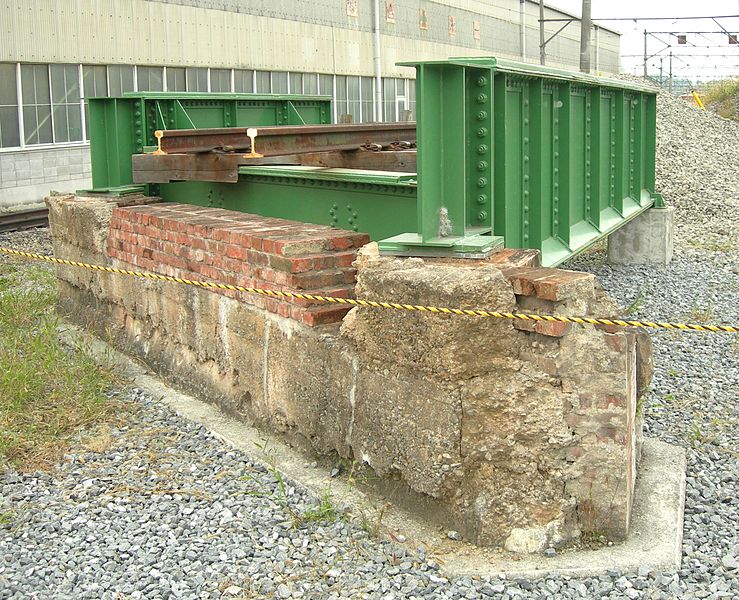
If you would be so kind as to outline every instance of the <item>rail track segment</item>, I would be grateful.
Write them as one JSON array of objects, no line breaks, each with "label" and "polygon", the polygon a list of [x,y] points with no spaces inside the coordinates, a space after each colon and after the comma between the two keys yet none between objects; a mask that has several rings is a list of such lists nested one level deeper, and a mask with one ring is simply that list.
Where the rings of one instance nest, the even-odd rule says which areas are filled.
[{"label": "rail track segment", "polygon": [[48,209],[44,208],[40,209],[35,209],[0,213],[0,232],[8,232],[24,230],[48,226]]}]

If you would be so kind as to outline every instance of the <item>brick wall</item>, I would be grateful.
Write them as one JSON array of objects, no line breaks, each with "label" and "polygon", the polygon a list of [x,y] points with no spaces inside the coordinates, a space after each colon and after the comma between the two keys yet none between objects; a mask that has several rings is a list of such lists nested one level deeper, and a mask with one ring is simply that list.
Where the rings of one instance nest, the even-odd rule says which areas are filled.
[{"label": "brick wall", "polygon": [[[353,296],[356,270],[352,265],[357,249],[369,241],[367,235],[322,226],[219,209],[172,203],[163,203],[145,206],[116,208],[111,219],[107,253],[111,258],[144,270],[195,280],[204,280],[270,290],[295,291],[348,298]],[[351,307],[321,304],[297,299],[281,299],[224,290],[217,292],[312,326],[341,320]]]}]

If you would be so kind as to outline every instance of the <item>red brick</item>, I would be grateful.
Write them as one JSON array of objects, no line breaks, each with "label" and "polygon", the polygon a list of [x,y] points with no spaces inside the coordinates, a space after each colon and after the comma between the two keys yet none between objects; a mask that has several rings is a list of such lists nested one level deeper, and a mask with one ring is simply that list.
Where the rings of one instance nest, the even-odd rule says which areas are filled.
[{"label": "red brick", "polygon": [[533,280],[550,274],[546,269],[519,268],[515,269],[506,269],[502,271],[505,277],[507,277],[511,283],[515,294],[529,296],[534,294],[534,289]]},{"label": "red brick", "polygon": [[268,261],[269,265],[274,269],[288,273],[304,273],[313,270],[313,260],[309,257],[291,257],[291,258],[280,256],[270,255]]},{"label": "red brick", "polygon": [[591,274],[555,269],[552,274],[543,278],[536,279],[533,283],[536,296],[545,300],[558,301],[564,300],[581,291],[585,291],[589,287],[590,296],[594,288],[594,278]]},{"label": "red brick", "polygon": [[565,335],[572,324],[561,322],[537,321],[535,327],[536,333],[552,337],[561,337]]},{"label": "red brick", "polygon": [[228,245],[226,249],[226,255],[230,258],[241,260],[244,260],[246,257],[246,249],[240,246]]},{"label": "red brick", "polygon": [[336,250],[346,250],[350,248],[354,247],[354,242],[352,238],[348,236],[337,236],[329,239],[329,248]]},{"label": "red brick", "polygon": [[534,321],[518,319],[514,319],[513,324],[514,328],[521,331],[531,332],[535,331],[536,322]]},{"label": "red brick", "polygon": [[301,322],[311,327],[331,323],[340,322],[352,307],[338,306],[331,305],[317,310],[308,309],[303,312],[300,318]]},{"label": "red brick", "polygon": [[617,352],[622,353],[626,352],[627,348],[627,337],[622,331],[615,334],[605,334],[605,341],[609,348]]},{"label": "red brick", "polygon": [[505,249],[495,252],[485,261],[497,265],[500,269],[512,268],[535,268],[540,267],[540,251],[531,249]]},{"label": "red brick", "polygon": [[357,269],[352,268],[343,270],[343,282],[348,284],[357,282],[356,281]]},{"label": "red brick", "polygon": [[335,263],[337,267],[351,267],[353,263],[356,259],[356,252],[347,252],[345,253],[338,253],[334,255]]},{"label": "red brick", "polygon": [[255,250],[248,250],[246,254],[246,261],[251,264],[256,265],[265,265],[269,264],[269,255]]},{"label": "red brick", "polygon": [[339,271],[332,272],[313,272],[291,275],[288,280],[288,285],[297,289],[308,290],[321,288],[339,285],[345,282],[344,272]]}]

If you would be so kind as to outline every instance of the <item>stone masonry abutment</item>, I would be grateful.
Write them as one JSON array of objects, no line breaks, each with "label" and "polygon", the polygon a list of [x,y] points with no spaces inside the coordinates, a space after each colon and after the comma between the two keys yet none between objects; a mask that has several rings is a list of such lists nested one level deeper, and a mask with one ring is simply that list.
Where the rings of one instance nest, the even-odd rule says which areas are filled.
[{"label": "stone masonry abutment", "polygon": [[[514,551],[535,552],[593,531],[621,540],[628,532],[641,436],[640,394],[651,380],[651,345],[644,333],[572,325],[348,307],[206,289],[67,267],[58,267],[60,312],[143,360],[162,376],[218,405],[231,414],[283,434],[321,455],[336,455],[365,465],[383,480],[399,480],[434,509],[440,524],[477,544],[501,546]],[[55,254],[60,258],[250,287],[413,304],[567,315],[615,316],[617,309],[590,274],[538,267],[535,253],[505,250],[486,261],[474,261],[383,257],[365,235],[320,226],[183,204],[162,203],[128,206],[126,200],[58,195],[47,199]]]}]

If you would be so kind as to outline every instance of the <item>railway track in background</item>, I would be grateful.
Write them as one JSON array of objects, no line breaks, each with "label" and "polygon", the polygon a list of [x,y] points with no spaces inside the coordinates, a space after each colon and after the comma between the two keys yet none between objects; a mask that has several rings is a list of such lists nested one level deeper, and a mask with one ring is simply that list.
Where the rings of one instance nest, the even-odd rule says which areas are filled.
[{"label": "railway track in background", "polygon": [[0,213],[0,232],[10,232],[48,226],[48,209],[44,208],[42,209],[28,210],[5,213]]}]

